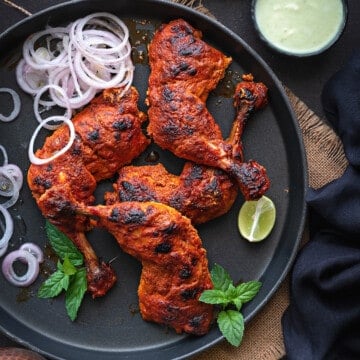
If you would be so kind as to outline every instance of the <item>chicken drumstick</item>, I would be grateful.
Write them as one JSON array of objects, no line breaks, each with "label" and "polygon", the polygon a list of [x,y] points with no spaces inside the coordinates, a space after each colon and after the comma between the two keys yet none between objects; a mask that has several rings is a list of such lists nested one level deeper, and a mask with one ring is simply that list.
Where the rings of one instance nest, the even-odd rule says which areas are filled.
[{"label": "chicken drumstick", "polygon": [[159,146],[172,152],[179,157],[201,164],[222,169],[235,179],[246,200],[259,198],[269,187],[270,183],[264,168],[253,160],[246,163],[241,162],[237,157],[237,152],[231,144],[223,140],[220,129],[207,109],[205,102],[209,93],[223,76],[231,59],[201,40],[201,32],[193,28],[184,20],[178,19],[160,27],[149,46],[149,61],[151,69],[147,101],[150,107],[148,112],[149,118],[148,132]]},{"label": "chicken drumstick", "polygon": [[[142,166],[125,166],[119,170],[119,176],[115,184],[113,193],[107,193],[105,197],[108,205],[119,201],[157,201],[173,207],[192,220],[192,224],[200,224],[225,214],[232,206],[236,198],[238,188],[233,180],[222,170],[191,162],[187,162],[179,176],[169,173],[162,164]],[[234,97],[234,104],[237,110],[237,115],[227,142],[233,146],[234,157],[236,150],[239,161],[243,161],[243,155],[241,138],[245,124],[250,114],[266,105],[267,101],[267,87],[261,83],[254,83],[252,75],[243,75],[244,80],[237,85]]]},{"label": "chicken drumstick", "polygon": [[69,202],[62,201],[68,193],[67,185],[59,189],[50,188],[44,195],[50,211],[55,218],[60,217],[64,223],[65,219],[72,221],[75,214],[81,214],[88,217],[92,217],[97,226],[105,229],[113,235],[122,249],[142,263],[142,271],[138,291],[140,312],[144,320],[151,321],[173,327],[177,333],[185,332],[197,335],[202,335],[208,332],[213,316],[213,307],[198,300],[203,291],[212,288],[212,283],[208,267],[206,251],[202,246],[201,240],[191,221],[176,210],[164,204],[153,202],[126,202],[107,205],[88,206],[73,199]]},{"label": "chicken drumstick", "polygon": [[98,225],[109,231],[116,239],[121,248],[126,252],[141,261],[143,267],[138,291],[140,310],[143,319],[173,327],[177,333],[185,332],[197,335],[202,335],[208,332],[213,316],[213,307],[198,300],[203,291],[212,288],[212,284],[205,250],[202,246],[200,237],[188,218],[184,217],[176,210],[164,204],[152,202],[125,202],[106,206],[83,207],[80,211],[95,216],[98,220]]}]

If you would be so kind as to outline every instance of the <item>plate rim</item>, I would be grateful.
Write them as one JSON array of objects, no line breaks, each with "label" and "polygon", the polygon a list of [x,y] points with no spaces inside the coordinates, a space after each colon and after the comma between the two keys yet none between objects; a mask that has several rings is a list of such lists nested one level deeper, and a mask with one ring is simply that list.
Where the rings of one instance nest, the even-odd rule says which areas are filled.
[{"label": "plate rim", "polygon": [[[272,288],[253,311],[248,314],[246,321],[248,322],[267,304],[286,277],[295,259],[305,226],[307,207],[305,201],[305,194],[308,184],[306,155],[301,130],[293,109],[282,85],[274,72],[256,51],[252,48],[238,35],[223,24],[216,20],[187,6],[165,0],[142,0],[140,1],[151,5],[149,6],[167,6],[173,9],[177,8],[193,17],[197,18],[217,28],[240,44],[260,65],[270,77],[283,101],[287,111],[291,114],[292,121],[299,145],[302,150],[300,154],[302,171],[303,176],[302,180],[303,186],[301,190],[303,195],[303,202],[300,216],[299,229],[297,238],[294,242],[295,245],[285,267],[283,267],[280,277],[277,278]],[[53,13],[59,10],[63,11],[68,8],[80,4],[95,3],[99,3],[100,0],[78,0],[74,1],[69,1],[51,6],[19,21],[0,34],[0,43],[12,34],[18,29],[35,20],[40,20],[45,17],[49,17]],[[4,328],[1,321],[0,326],[1,331],[9,337],[22,345],[47,356],[58,359],[64,359],[35,346],[29,341],[27,341]],[[179,359],[194,355],[208,348],[213,346],[223,340],[223,336],[219,332],[219,336],[213,340],[196,349],[175,358]],[[121,0],[125,3],[129,0]],[[118,11],[115,6],[114,12]],[[109,359],[114,359],[110,356]]]}]

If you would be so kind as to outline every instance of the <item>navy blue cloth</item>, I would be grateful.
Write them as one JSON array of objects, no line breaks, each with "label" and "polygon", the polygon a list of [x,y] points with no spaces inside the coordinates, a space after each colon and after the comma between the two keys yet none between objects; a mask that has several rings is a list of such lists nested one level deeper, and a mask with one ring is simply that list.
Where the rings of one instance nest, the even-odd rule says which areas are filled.
[{"label": "navy blue cloth", "polygon": [[322,104],[327,118],[342,140],[349,165],[342,177],[317,190],[309,189],[306,197],[309,208],[310,240],[298,254],[291,274],[290,303],[282,318],[283,333],[287,360],[360,360],[360,51],[356,51],[346,65],[327,82],[322,93]]}]

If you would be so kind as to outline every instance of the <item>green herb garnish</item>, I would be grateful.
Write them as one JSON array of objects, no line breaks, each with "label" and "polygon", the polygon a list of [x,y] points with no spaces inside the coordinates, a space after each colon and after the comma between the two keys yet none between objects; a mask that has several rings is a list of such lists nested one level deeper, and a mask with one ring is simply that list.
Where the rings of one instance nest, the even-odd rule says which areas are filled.
[{"label": "green herb garnish", "polygon": [[53,249],[59,257],[63,260],[68,257],[71,262],[74,266],[81,266],[83,263],[83,255],[79,252],[77,248],[67,236],[61,232],[58,228],[47,221],[45,228],[49,241]]},{"label": "green herb garnish", "polygon": [[245,282],[235,286],[230,276],[223,267],[217,264],[216,263],[211,271],[211,277],[214,288],[211,290],[205,290],[201,295],[199,300],[205,303],[221,306],[221,310],[217,316],[217,322],[220,330],[228,342],[235,346],[239,346],[242,340],[244,332],[244,319],[242,314],[240,311],[243,304],[253,299],[258,292],[262,284],[258,281],[253,281]]},{"label": "green herb garnish", "polygon": [[53,225],[49,222],[46,222],[46,232],[50,243],[53,249],[62,261],[58,261],[57,265],[57,269],[40,287],[38,291],[38,297],[43,298],[52,298],[57,296],[65,290],[65,304],[68,315],[73,322],[76,319],[78,311],[87,288],[86,271],[84,267],[79,267],[83,265],[83,256],[69,238],[67,237]]}]

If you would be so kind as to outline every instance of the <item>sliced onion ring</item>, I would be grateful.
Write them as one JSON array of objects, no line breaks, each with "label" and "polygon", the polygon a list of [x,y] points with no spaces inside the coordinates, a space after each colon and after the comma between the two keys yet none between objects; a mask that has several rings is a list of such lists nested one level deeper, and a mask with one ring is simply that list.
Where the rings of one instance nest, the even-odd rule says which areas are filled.
[{"label": "sliced onion ring", "polygon": [[[63,116],[52,116],[42,121],[39,125],[34,132],[32,136],[29,144],[28,155],[31,162],[36,165],[41,165],[46,164],[50,162],[64,153],[69,150],[73,143],[75,138],[75,129],[73,124],[71,120]],[[44,125],[51,121],[63,121],[68,126],[70,131],[70,135],[69,140],[66,146],[48,158],[41,158],[37,157],[34,153],[34,143],[37,136],[40,131]]]},{"label": "sliced onion ring", "polygon": [[[51,84],[56,85],[62,88],[68,97],[66,99],[58,93],[60,92],[50,91],[51,96],[56,104],[63,107],[70,107],[73,109],[79,108],[89,103],[93,99],[96,94],[96,89],[89,86],[85,84],[79,84],[77,77],[74,74],[72,67],[69,62],[69,68],[61,69],[57,71],[52,71],[49,76],[49,80]],[[67,106],[66,104],[70,104]]]},{"label": "sliced onion ring", "polygon": [[7,116],[4,115],[0,113],[0,120],[4,122],[9,122],[15,119],[18,115],[20,111],[21,107],[21,103],[19,95],[12,89],[8,88],[0,88],[0,92],[9,93],[11,96],[13,100],[13,104],[14,104],[12,112]]},{"label": "sliced onion ring", "polygon": [[[70,38],[75,41],[76,47],[86,56],[93,56],[94,52],[109,53],[113,53],[121,50],[125,46],[127,42],[129,37],[129,33],[128,29],[124,23],[118,18],[112,14],[104,12],[100,12],[91,14],[74,22],[71,28],[70,33]],[[105,28],[111,32],[116,34],[120,41],[117,45],[112,48],[96,48],[96,50],[89,44],[84,41],[83,31],[86,25],[93,25],[95,24]],[[100,19],[106,19],[109,21],[104,21]]]},{"label": "sliced onion ring", "polygon": [[[8,246],[8,242],[2,247],[0,247],[0,257],[4,255],[7,250]],[[5,229],[5,226],[1,220],[0,221],[0,228],[3,233],[4,233]]]},{"label": "sliced onion ring", "polygon": [[[36,279],[39,273],[39,262],[37,258],[30,252],[26,250],[19,249],[11,252],[4,258],[2,265],[2,271],[6,279],[12,284],[17,286],[24,287],[28,286],[33,283]],[[20,276],[16,274],[13,265],[17,260],[19,260],[27,264],[27,270],[25,274]]]},{"label": "sliced onion ring", "polygon": [[17,165],[13,164],[6,164],[8,165],[4,165],[2,168],[6,173],[7,174],[13,176],[16,181],[19,185],[19,187],[21,187],[23,183],[23,174],[21,170]]},{"label": "sliced onion ring", "polygon": [[0,149],[3,154],[3,165],[1,166],[6,166],[8,163],[8,157],[7,152],[5,148],[5,147],[0,144]]},{"label": "sliced onion ring", "polygon": [[23,175],[21,170],[17,165],[13,164],[8,164],[1,167],[0,168],[0,178],[3,177],[7,179],[8,179],[12,186],[10,190],[0,188],[0,195],[2,196],[9,197],[13,196],[15,188],[13,184],[14,180],[17,184],[17,189],[18,187],[19,191],[22,186],[23,182]]},{"label": "sliced onion ring", "polygon": [[[35,43],[40,39],[45,36],[45,37],[51,35],[53,38],[62,40],[62,39],[68,32],[67,28],[63,27],[58,27],[52,28],[50,27],[46,29],[33,34],[25,41],[23,49],[23,57],[30,66],[34,69],[45,70],[57,66],[67,66],[64,62],[65,54],[64,52],[60,52],[58,56],[53,56],[50,60],[35,51]],[[51,49],[46,49],[49,50],[49,54]]]},{"label": "sliced onion ring", "polygon": [[0,206],[0,212],[1,212],[3,216],[5,221],[5,225],[1,226],[3,233],[3,234],[0,240],[0,253],[5,247],[5,251],[6,251],[8,244],[9,241],[13,233],[14,227],[14,223],[12,218],[9,212],[6,208],[1,205]]},{"label": "sliced onion ring", "polygon": [[[131,60],[131,45],[129,41],[129,31],[125,23],[111,13],[98,12],[76,20],[67,27],[52,28],[50,27],[31,36],[26,40],[23,46],[23,58],[17,66],[17,78],[20,88],[29,93],[35,95],[41,90],[42,86],[52,84],[61,86],[66,94],[66,101],[64,94],[50,90],[50,96],[55,102],[44,101],[36,99],[42,105],[50,107],[54,106],[54,102],[61,107],[76,109],[86,104],[102,89],[109,87],[130,87],[133,79],[133,71],[134,67]],[[38,49],[37,44],[40,38],[46,38],[47,45]],[[38,119],[40,117],[37,110],[38,105],[35,105],[35,113]],[[77,65],[74,64],[76,58]],[[70,82],[70,87],[66,86]]]},{"label": "sliced onion ring", "polygon": [[9,179],[10,181],[12,186],[11,187],[12,189],[8,196],[10,196],[10,199],[0,205],[5,208],[8,208],[14,205],[17,201],[19,197],[20,189],[19,183],[18,182],[13,175],[4,173],[5,177]]},{"label": "sliced onion ring", "polygon": [[44,256],[43,252],[39,246],[31,242],[27,242],[27,243],[22,244],[19,249],[22,250],[28,251],[29,252],[34,256],[35,256],[38,262],[40,263],[44,261]]},{"label": "sliced onion ring", "polygon": [[[41,118],[39,108],[39,104],[41,101],[41,97],[45,92],[49,91],[51,93],[50,94],[54,91],[58,93],[60,97],[63,101],[63,103],[56,105],[59,105],[66,108],[66,112],[64,116],[66,116],[70,118],[72,114],[72,111],[70,107],[70,103],[64,89],[59,86],[52,84],[48,84],[40,89],[37,93],[34,99],[34,103],[33,105],[35,117],[37,118],[38,122],[43,124],[43,127],[49,129],[49,130],[53,130],[57,129],[60,125],[52,125],[44,124],[43,121],[45,121]],[[56,103],[55,98],[53,95],[52,98],[54,102],[53,104],[55,104]]]},{"label": "sliced onion ring", "polygon": [[19,87],[27,93],[34,95],[36,94],[38,90],[48,82],[46,72],[41,70],[34,69],[29,65],[28,65],[24,59],[21,59],[18,64],[16,68],[16,77]]}]

